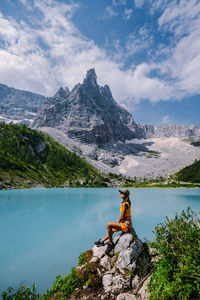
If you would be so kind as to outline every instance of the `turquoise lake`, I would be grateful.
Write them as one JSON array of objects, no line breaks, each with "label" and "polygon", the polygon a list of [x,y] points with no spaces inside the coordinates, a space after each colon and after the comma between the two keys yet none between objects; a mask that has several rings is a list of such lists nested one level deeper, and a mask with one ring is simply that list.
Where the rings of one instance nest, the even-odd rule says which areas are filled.
[{"label": "turquoise lake", "polygon": [[[35,282],[37,291],[42,293],[51,287],[57,275],[63,276],[69,273],[72,267],[78,265],[78,256],[85,250],[90,249],[94,246],[94,242],[106,234],[106,224],[111,221],[117,222],[120,216],[120,210],[121,200],[118,188],[59,188],[47,189],[27,189],[0,191],[0,235],[1,239],[0,252],[0,294],[10,286],[17,288],[21,285],[31,286]],[[129,188],[130,192],[130,199],[132,203],[132,217],[133,225],[139,238],[144,241],[144,238],[151,239],[154,237],[153,230],[159,222],[164,222],[166,216],[171,218],[189,206],[196,211],[200,212],[200,189],[188,189],[184,188],[170,189]],[[120,233],[115,232],[114,236]]]}]

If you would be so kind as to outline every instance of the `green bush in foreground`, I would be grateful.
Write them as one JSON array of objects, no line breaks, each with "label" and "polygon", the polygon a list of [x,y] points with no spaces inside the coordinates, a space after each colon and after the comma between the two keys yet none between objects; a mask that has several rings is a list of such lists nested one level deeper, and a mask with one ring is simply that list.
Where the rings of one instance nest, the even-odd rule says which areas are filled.
[{"label": "green bush in foreground", "polygon": [[74,268],[73,266],[69,275],[66,275],[63,279],[59,274],[56,278],[56,280],[50,290],[51,291],[46,290],[48,291],[43,295],[43,299],[48,300],[56,294],[59,296],[59,299],[65,299],[71,295],[77,287],[78,288],[79,288],[83,286],[86,281],[86,278],[79,278],[76,272],[75,266]]},{"label": "green bush in foreground", "polygon": [[3,292],[2,295],[2,299],[5,300],[13,300],[13,299],[17,300],[26,299],[37,300],[42,299],[42,296],[37,293],[36,290],[36,285],[35,282],[32,286],[32,289],[29,288],[22,285],[21,288],[20,286],[16,292],[12,287],[8,287],[7,290],[7,292]]},{"label": "green bush in foreground", "polygon": [[170,219],[166,217],[166,224],[158,224],[155,228],[155,232],[156,236],[153,242],[149,245],[156,250],[160,255],[159,261],[155,263],[156,269],[153,273],[149,285],[150,299],[166,299],[164,300],[173,299],[186,299],[190,300],[195,299],[200,299],[200,221],[197,214],[188,207],[186,212],[183,210],[180,216],[176,215],[174,219]]}]

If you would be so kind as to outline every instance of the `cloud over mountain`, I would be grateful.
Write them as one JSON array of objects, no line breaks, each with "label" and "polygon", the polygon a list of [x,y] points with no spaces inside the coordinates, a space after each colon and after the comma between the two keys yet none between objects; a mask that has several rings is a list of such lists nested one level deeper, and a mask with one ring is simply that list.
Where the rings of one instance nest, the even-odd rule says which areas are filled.
[{"label": "cloud over mountain", "polygon": [[[16,14],[5,12],[0,14],[0,82],[13,86],[50,96],[55,92],[60,85],[66,85],[72,88],[77,81],[82,81],[86,70],[94,67],[99,75],[99,84],[109,84],[116,99],[123,104],[130,107],[135,105],[143,99],[147,99],[154,103],[165,100],[180,100],[187,96],[199,94],[200,90],[198,79],[200,75],[200,37],[199,33],[200,17],[200,4],[194,0],[188,2],[184,0],[180,2],[176,1],[135,1],[135,7],[126,7],[127,1],[112,1],[110,9],[116,12],[115,16],[127,22],[133,18],[133,9],[139,10],[146,5],[147,13],[154,16],[154,25],[146,23],[140,30],[136,30],[131,34],[127,35],[125,44],[119,42],[114,56],[114,50],[110,52],[103,45],[99,45],[90,38],[82,34],[73,21],[73,17],[80,8],[81,4],[76,2],[66,3],[61,1],[51,0],[37,1],[22,0],[17,4],[12,3],[12,8],[16,10]],[[19,10],[24,11],[20,13],[21,19],[16,15]],[[139,55],[143,55],[141,59],[138,59]]]}]

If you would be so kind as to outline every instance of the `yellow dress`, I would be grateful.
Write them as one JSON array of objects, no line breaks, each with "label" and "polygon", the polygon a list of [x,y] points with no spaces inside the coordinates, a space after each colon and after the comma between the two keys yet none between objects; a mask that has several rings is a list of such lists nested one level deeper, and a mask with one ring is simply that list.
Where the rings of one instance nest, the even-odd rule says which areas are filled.
[{"label": "yellow dress", "polygon": [[126,205],[125,215],[124,216],[122,222],[120,222],[120,223],[122,230],[122,231],[126,232],[130,231],[132,227],[131,212],[131,206],[129,202],[127,201],[123,202],[122,203],[122,204],[120,208],[120,212],[122,213],[123,204],[124,205]]}]

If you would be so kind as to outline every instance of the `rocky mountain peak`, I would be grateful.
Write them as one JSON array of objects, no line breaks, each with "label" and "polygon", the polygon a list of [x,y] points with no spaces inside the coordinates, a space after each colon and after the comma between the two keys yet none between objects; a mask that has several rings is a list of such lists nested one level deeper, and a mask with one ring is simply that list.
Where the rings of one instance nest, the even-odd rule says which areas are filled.
[{"label": "rocky mountain peak", "polygon": [[64,90],[63,87],[60,87],[54,96],[55,97],[60,97],[66,99],[67,99],[70,93],[70,91],[68,87],[64,87],[66,88]]},{"label": "rocky mountain peak", "polygon": [[[97,77],[94,69],[88,70],[85,78],[82,84],[78,83],[71,91],[68,97],[66,95],[66,91],[61,87],[55,96],[45,101],[33,123],[33,128],[44,127],[50,127],[55,128],[66,134],[68,138],[84,145],[90,145],[87,155],[93,159],[98,159],[97,151],[102,152],[102,149],[112,149],[114,146],[119,154],[123,152],[122,147],[125,147],[125,150],[128,154],[127,146],[121,145],[127,140],[133,139],[136,136],[137,126],[134,121],[132,115],[117,103],[114,99],[108,84],[102,87],[97,84]],[[116,155],[113,155],[110,163],[112,166],[119,162],[116,159]]]},{"label": "rocky mountain peak", "polygon": [[84,85],[88,87],[90,86],[94,87],[98,87],[97,82],[97,76],[94,68],[88,70],[85,78],[83,82],[83,86]]}]

